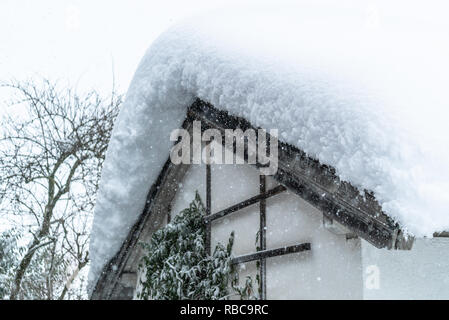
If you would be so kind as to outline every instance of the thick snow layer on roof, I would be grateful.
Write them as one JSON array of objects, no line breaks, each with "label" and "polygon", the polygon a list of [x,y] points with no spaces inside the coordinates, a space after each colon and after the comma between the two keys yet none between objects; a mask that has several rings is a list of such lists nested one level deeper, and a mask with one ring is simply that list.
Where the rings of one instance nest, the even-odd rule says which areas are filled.
[{"label": "thick snow layer on roof", "polygon": [[428,236],[435,232],[449,229],[449,31],[444,2],[420,2],[416,5],[409,1],[395,1],[395,8],[388,2],[344,1],[332,2],[312,1],[293,6],[252,9],[234,8],[200,16],[176,25],[162,35],[153,43],[140,63],[115,126],[106,159],[95,213],[90,250],[92,262],[89,280],[94,283],[106,262],[115,254],[143,209],[148,190],[154,182],[169,154],[171,130],[181,126],[187,107],[198,97],[234,115],[243,117],[256,126],[279,129],[280,139],[297,147],[324,163],[335,167],[339,176],[361,189],[372,190],[386,212],[415,236]]}]

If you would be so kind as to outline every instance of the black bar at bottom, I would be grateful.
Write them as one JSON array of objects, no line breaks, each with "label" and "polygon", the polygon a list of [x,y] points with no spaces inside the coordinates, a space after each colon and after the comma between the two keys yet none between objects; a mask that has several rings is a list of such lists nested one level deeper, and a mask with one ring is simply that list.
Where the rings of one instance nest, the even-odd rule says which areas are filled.
[{"label": "black bar at bottom", "polygon": [[256,260],[266,258],[278,256],[282,255],[307,251],[311,250],[311,243],[304,243],[302,244],[294,245],[290,246],[267,250],[261,251],[251,254],[239,256],[231,260],[233,264],[238,264]]}]

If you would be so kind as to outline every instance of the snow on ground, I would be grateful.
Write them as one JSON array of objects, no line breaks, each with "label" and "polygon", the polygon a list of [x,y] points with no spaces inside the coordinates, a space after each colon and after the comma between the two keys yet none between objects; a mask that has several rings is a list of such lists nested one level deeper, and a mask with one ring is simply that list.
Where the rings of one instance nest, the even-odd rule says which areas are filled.
[{"label": "snow on ground", "polygon": [[365,1],[303,1],[296,5],[243,7],[213,12],[181,22],[162,34],[151,46],[139,65],[114,129],[105,164],[95,214],[90,251],[92,262],[89,283],[94,284],[106,262],[116,253],[143,208],[147,193],[167,158],[171,144],[169,137],[171,130],[180,127],[187,107],[198,97],[235,115],[244,117],[256,126],[279,129],[280,139],[298,147],[322,162],[336,168],[340,177],[358,187],[373,190],[384,210],[415,236],[430,236],[433,232],[449,229],[449,155],[448,140],[449,28],[446,20],[447,6],[443,1],[417,2],[396,0],[393,5],[388,1],[369,2]]}]

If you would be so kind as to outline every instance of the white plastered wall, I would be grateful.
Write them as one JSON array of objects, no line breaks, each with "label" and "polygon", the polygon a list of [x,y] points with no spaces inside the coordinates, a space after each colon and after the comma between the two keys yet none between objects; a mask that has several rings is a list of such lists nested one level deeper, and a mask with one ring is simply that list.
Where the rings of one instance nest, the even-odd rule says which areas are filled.
[{"label": "white plastered wall", "polygon": [[434,238],[432,239],[416,239],[411,251],[391,251],[383,249],[381,250],[375,248],[366,242],[362,241],[362,250],[364,273],[364,299],[449,299],[449,238]]},{"label": "white plastered wall", "polygon": [[[345,236],[332,234],[322,226],[322,213],[291,192],[286,192],[267,200],[267,249],[306,242],[310,242],[312,246],[311,252],[294,254],[267,259],[267,298],[272,299],[359,299],[363,298],[362,277],[362,266],[360,240],[346,240]],[[259,171],[250,165],[212,165],[212,213],[216,212],[253,196],[259,194]],[[219,242],[226,243],[231,232],[235,231],[235,239],[233,251],[234,256],[255,252],[256,233],[259,227],[259,207],[257,204],[232,214],[214,223],[212,230],[212,246]],[[189,205],[197,189],[205,202],[205,165],[192,165],[185,177],[172,205],[172,212],[177,213]],[[248,274],[255,276],[255,263],[249,263],[241,271],[240,280]],[[276,185],[272,178],[268,178],[268,189]]]}]

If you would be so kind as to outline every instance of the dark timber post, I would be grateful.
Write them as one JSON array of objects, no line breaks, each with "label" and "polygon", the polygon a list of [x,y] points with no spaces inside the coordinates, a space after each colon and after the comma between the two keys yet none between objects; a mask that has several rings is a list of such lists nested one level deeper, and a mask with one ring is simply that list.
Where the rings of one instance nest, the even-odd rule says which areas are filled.
[{"label": "dark timber post", "polygon": [[[210,148],[210,142],[206,144],[206,215],[210,217],[211,211],[211,179]],[[211,225],[212,221],[206,221],[206,249],[208,254],[210,255],[211,253]]]},{"label": "dark timber post", "polygon": [[[262,198],[259,203],[260,207],[260,234],[259,238],[260,238],[259,250],[262,251],[266,250],[266,198]],[[263,258],[259,260],[260,262],[260,299],[265,301],[266,297],[266,259]],[[265,195],[266,191],[266,175],[260,175],[260,193]]]}]

